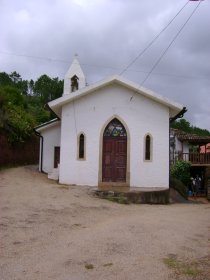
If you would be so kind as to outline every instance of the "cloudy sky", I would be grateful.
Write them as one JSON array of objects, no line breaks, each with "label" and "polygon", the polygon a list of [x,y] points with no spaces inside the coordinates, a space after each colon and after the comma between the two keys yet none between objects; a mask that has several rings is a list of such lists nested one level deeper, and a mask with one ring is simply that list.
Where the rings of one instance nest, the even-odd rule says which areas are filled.
[{"label": "cloudy sky", "polygon": [[[136,58],[171,20],[175,17],[173,21],[144,54],[137,59],[122,75],[127,78],[141,85],[150,72],[148,79],[144,82],[143,86],[182,104],[187,107],[188,111],[184,117],[194,125],[210,130],[210,15],[210,0],[199,1],[173,0],[27,0],[0,0],[0,72],[8,72],[16,71],[25,79],[35,79],[43,74],[63,79],[76,52],[79,60],[86,76],[87,82],[91,84],[110,75],[119,74]],[[152,68],[162,55],[163,57],[152,72]]]}]

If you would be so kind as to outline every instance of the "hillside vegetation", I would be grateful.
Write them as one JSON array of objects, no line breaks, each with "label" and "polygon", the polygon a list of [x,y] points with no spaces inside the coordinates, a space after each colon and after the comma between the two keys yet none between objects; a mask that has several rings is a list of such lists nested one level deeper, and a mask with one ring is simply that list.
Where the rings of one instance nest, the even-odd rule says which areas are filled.
[{"label": "hillside vegetation", "polygon": [[210,136],[210,131],[209,131],[206,129],[202,129],[198,127],[194,126],[192,126],[189,122],[182,118],[182,119],[179,120],[172,123],[171,127],[191,134],[196,134],[202,136]]},{"label": "hillside vegetation", "polygon": [[7,135],[9,142],[14,143],[19,142],[23,142],[29,138],[30,138],[33,132],[33,128],[41,123],[48,121],[52,117],[52,113],[45,109],[45,104],[48,102],[61,96],[63,91],[63,81],[56,78],[50,78],[49,76],[45,75],[40,76],[36,81],[30,80],[31,81],[23,80],[17,72],[13,72],[9,74],[2,72],[0,74],[0,132],[1,132]]}]

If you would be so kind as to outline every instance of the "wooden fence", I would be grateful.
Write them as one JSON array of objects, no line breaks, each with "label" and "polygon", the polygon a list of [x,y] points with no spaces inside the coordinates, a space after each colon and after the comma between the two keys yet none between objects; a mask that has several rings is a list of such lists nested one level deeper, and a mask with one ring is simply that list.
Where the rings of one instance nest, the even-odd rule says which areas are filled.
[{"label": "wooden fence", "polygon": [[178,152],[180,153],[175,153],[170,155],[170,159],[172,164],[174,164],[177,160],[190,161],[192,165],[193,164],[200,165],[198,164],[206,165],[210,165],[210,153],[184,153]]},{"label": "wooden fence", "polygon": [[2,132],[0,132],[0,167],[4,167],[18,165],[38,164],[39,152],[39,138],[35,136],[23,143],[18,143],[12,144],[8,142],[6,134]]}]

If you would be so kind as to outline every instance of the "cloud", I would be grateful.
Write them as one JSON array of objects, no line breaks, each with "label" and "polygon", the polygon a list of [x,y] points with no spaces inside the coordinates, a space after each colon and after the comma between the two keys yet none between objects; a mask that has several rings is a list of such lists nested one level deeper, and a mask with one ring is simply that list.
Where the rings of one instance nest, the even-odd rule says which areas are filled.
[{"label": "cloud", "polygon": [[[0,24],[5,27],[0,29],[1,46],[0,51],[0,71],[10,72],[15,70],[21,74],[23,78],[34,79],[45,73],[50,76],[63,78],[76,52],[78,55],[89,84],[113,74],[118,74],[127,66],[168,23],[186,3],[186,6],[173,22],[143,56],[138,59],[123,75],[128,78],[140,84],[160,56],[189,16],[198,3],[181,0],[176,1],[170,0],[149,0],[145,1],[133,0],[51,0],[11,1],[1,0]],[[210,49],[210,38],[208,34],[208,26],[210,26],[210,19],[209,15],[210,5],[209,1],[202,1],[200,6],[149,77],[144,86],[185,105],[188,109],[187,118],[196,125],[210,129],[209,114],[210,67],[209,63]]]}]

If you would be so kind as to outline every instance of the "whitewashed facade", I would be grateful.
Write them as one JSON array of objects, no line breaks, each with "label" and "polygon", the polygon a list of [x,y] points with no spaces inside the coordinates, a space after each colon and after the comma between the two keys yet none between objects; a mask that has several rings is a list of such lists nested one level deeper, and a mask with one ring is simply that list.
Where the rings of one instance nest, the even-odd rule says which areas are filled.
[{"label": "whitewashed facade", "polygon": [[[52,101],[48,104],[61,120],[35,129],[43,138],[43,144],[41,148],[42,158],[40,155],[40,170],[48,173],[52,171],[54,162],[54,146],[60,146],[59,182],[63,184],[69,184],[95,186],[112,186],[169,188],[169,118],[177,115],[184,108],[179,104],[175,103],[144,88],[140,88],[135,84],[119,76],[113,76],[90,86],[86,86],[85,78],[77,60],[75,59],[66,76],[64,82],[64,93],[62,97]],[[122,137],[119,136],[113,137],[114,133],[110,136],[105,135],[108,130],[107,126],[110,124],[109,129],[114,122],[118,123],[115,129],[121,128],[125,129]],[[72,92],[71,79],[73,75],[77,76],[78,85],[78,90]],[[82,144],[85,150],[80,150]]]},{"label": "whitewashed facade", "polygon": [[60,141],[61,129],[60,122],[56,120],[53,120],[52,122],[45,124],[47,125],[44,124],[37,129],[37,131],[41,134],[40,143],[39,167],[39,170],[48,173],[52,172],[52,171],[54,167],[54,157],[55,147],[60,147]]}]

